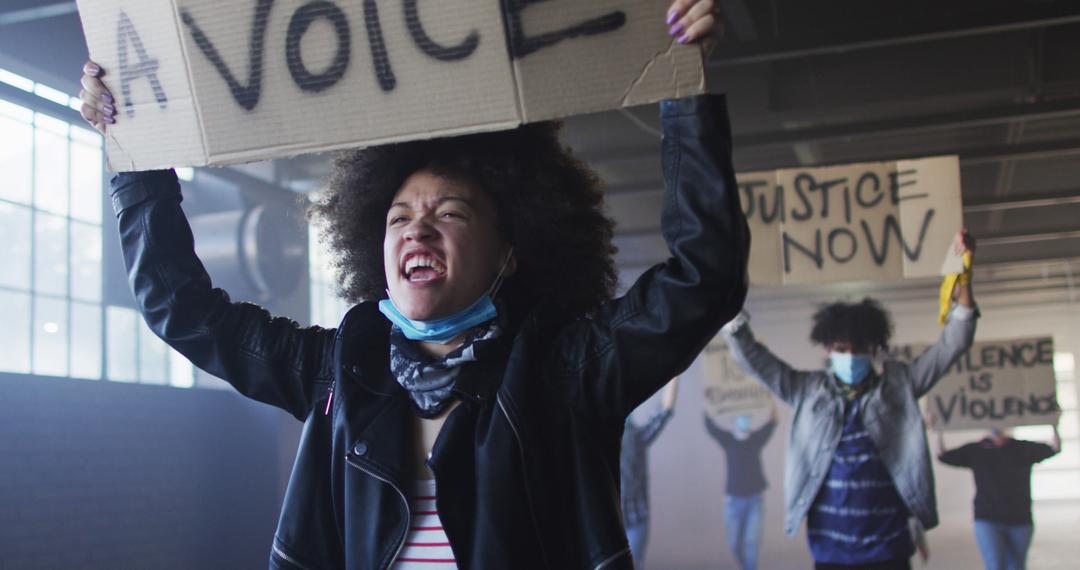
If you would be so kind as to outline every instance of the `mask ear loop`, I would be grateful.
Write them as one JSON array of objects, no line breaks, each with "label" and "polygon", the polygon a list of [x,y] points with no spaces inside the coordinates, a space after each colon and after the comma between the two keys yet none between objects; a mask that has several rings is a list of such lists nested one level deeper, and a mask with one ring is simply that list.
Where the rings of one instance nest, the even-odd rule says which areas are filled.
[{"label": "mask ear loop", "polygon": [[513,255],[514,249],[512,245],[510,250],[499,271],[494,281],[488,291],[489,296],[493,298],[497,296],[498,291],[505,280],[504,277],[505,272],[509,265]]}]

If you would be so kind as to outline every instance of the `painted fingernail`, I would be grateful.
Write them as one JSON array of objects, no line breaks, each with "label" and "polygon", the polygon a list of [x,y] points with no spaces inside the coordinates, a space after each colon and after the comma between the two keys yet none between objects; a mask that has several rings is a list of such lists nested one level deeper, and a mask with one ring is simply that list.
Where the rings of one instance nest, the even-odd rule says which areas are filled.
[{"label": "painted fingernail", "polygon": [[679,16],[678,10],[673,10],[668,13],[666,24],[670,26]]},{"label": "painted fingernail", "polygon": [[89,72],[93,75],[95,75],[95,76],[99,74],[101,70],[99,66],[95,64],[91,64],[88,68]]},{"label": "painted fingernail", "polygon": [[115,108],[111,105],[107,105],[109,104],[103,106],[103,110],[106,114],[110,115],[114,115],[115,113]]},{"label": "painted fingernail", "polygon": [[115,119],[111,116],[105,116],[103,119],[104,122],[109,124],[113,124],[115,123]]},{"label": "painted fingernail", "polygon": [[107,102],[109,103],[113,103],[114,101],[113,97],[108,93],[103,93],[102,95],[102,99]]},{"label": "painted fingernail", "polygon": [[685,44],[690,41],[690,37],[688,33],[680,36],[677,41],[681,44]]},{"label": "painted fingernail", "polygon": [[680,23],[673,25],[669,30],[669,36],[675,36],[681,33],[685,28],[684,24]]}]

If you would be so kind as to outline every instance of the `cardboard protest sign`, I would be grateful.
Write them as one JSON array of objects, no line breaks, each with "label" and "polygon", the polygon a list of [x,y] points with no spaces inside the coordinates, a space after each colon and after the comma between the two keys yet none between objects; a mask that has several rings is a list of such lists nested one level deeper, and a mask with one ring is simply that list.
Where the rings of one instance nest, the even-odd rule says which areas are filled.
[{"label": "cardboard protest sign", "polygon": [[722,338],[717,337],[706,347],[701,356],[704,372],[704,397],[706,413],[714,417],[749,414],[768,411],[772,397],[767,388],[745,373]]},{"label": "cardboard protest sign", "polygon": [[[1056,399],[1056,382],[1053,364],[1054,345],[1051,337],[977,342],[952,366],[927,397],[928,411],[936,417],[936,428],[943,430],[981,429],[1027,425],[1053,424],[1061,412]],[[908,346],[897,348],[899,358],[903,361],[905,354],[913,357],[925,351],[925,346]]]},{"label": "cardboard protest sign", "polygon": [[753,237],[751,241],[750,277],[754,284],[814,284],[848,281],[881,280],[931,276],[960,271],[948,254],[955,233],[962,228],[962,216],[958,157],[951,156],[922,159],[745,173],[738,175],[740,195]]},{"label": "cardboard protest sign", "polygon": [[508,128],[524,123],[703,93],[704,77],[700,47],[680,45],[667,35],[663,22],[667,3],[654,0],[443,0],[437,3],[409,0],[77,0],[91,58],[108,71],[103,80],[116,96],[120,117],[107,136],[108,158],[115,169],[138,170],[167,166],[203,166],[268,159],[333,149]]}]

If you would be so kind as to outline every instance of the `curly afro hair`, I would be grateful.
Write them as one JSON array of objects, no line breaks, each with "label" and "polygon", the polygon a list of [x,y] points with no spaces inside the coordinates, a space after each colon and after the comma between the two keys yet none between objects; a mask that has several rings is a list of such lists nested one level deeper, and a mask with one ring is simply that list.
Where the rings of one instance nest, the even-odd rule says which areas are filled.
[{"label": "curly afro hair", "polygon": [[308,215],[321,229],[321,239],[332,251],[341,296],[352,303],[385,298],[386,282],[382,257],[386,215],[392,200],[406,179],[420,169],[430,169],[434,174],[474,184],[494,199],[501,235],[514,247],[518,269],[502,288],[530,308],[543,300],[545,309],[566,318],[586,317],[614,294],[617,278],[613,258],[613,221],[603,214],[603,197],[597,177],[558,141],[559,124],[550,122],[525,125],[513,130],[392,144],[338,153],[328,186],[309,208]]},{"label": "curly afro hair", "polygon": [[893,325],[890,315],[878,301],[865,297],[861,302],[855,303],[838,302],[822,306],[813,316],[813,326],[810,337],[813,343],[825,346],[838,342],[849,342],[855,352],[868,352],[875,348],[886,349],[893,332]]}]

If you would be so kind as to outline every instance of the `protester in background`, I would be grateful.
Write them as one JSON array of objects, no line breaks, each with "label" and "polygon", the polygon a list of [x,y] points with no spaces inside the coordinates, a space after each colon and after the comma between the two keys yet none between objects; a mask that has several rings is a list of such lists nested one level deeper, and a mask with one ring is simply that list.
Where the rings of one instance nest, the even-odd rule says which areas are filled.
[{"label": "protester in background", "polygon": [[948,465],[972,469],[976,490],[974,501],[974,529],[980,552],[987,570],[1023,570],[1026,566],[1027,553],[1033,536],[1031,485],[1032,466],[1059,453],[1061,449],[1061,441],[1057,425],[1053,425],[1053,443],[1048,444],[1013,439],[1007,431],[992,429],[984,439],[953,449],[947,449],[943,431],[938,431],[937,443],[939,460]]},{"label": "protester in background", "polygon": [[[672,258],[647,272],[616,300],[611,222],[603,213],[603,195],[593,174],[561,145],[553,124],[535,124],[508,131],[402,143],[344,152],[335,163],[328,190],[312,208],[337,256],[341,290],[355,304],[336,330],[302,327],[252,304],[234,302],[211,282],[196,254],[173,171],[127,172],[113,179],[112,190],[123,254],[139,309],[153,331],[199,367],[226,380],[245,395],[282,408],[306,423],[271,551],[271,568],[404,568],[625,569],[633,567],[618,503],[620,439],[628,413],[688,366],[724,323],[735,316],[745,299],[749,237],[731,162],[730,130],[723,97],[701,96],[662,102],[663,162],[667,193],[661,224]],[[687,44],[711,36],[718,24],[713,1],[676,0],[664,16],[677,40]],[[89,61],[83,69],[82,115],[104,134],[116,120],[116,102],[101,80],[108,71]]]},{"label": "protester in background", "polygon": [[776,405],[772,402],[768,421],[758,429],[751,431],[752,419],[750,415],[736,415],[733,420],[733,429],[729,431],[720,426],[709,414],[705,413],[705,424],[708,432],[724,450],[727,472],[724,519],[726,540],[733,554],[742,570],[756,570],[762,529],[763,493],[767,486],[761,459],[761,452],[774,433],[777,423],[778,415]]},{"label": "protester in background", "polygon": [[621,492],[624,524],[636,568],[643,568],[649,533],[650,515],[648,465],[648,448],[655,440],[672,417],[677,393],[678,377],[670,381],[664,391],[660,408],[643,424],[639,426],[633,422],[632,416],[626,419],[622,440],[621,465]]},{"label": "protester in background", "polygon": [[[972,345],[977,315],[971,290],[970,274],[952,289],[954,304],[940,339],[910,364],[882,359],[875,366],[875,358],[883,354],[893,331],[890,316],[877,302],[867,298],[858,303],[836,303],[822,307],[813,317],[812,342],[825,348],[830,364],[830,370],[799,371],[786,364],[753,338],[745,312],[722,330],[734,356],[745,369],[796,410],[787,453],[785,486],[786,502],[785,531],[793,535],[806,516],[809,547],[817,568],[908,569],[914,549],[907,521],[910,513],[928,530],[938,523],[925,426],[917,402],[945,373],[948,367]],[[975,242],[966,232],[958,232],[954,246],[957,254],[974,252]]]}]

